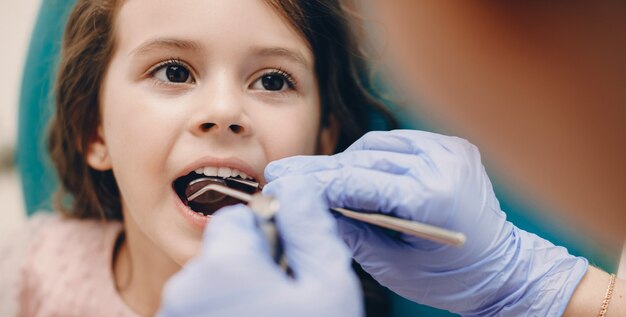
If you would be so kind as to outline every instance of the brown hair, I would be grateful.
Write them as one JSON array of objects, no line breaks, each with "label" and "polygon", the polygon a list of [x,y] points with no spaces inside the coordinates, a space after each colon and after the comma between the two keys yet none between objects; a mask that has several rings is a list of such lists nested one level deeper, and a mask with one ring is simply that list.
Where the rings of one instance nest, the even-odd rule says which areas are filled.
[{"label": "brown hair", "polygon": [[[48,149],[61,181],[61,185],[55,199],[56,207],[66,215],[79,218],[100,217],[107,219],[122,219],[119,191],[112,172],[97,171],[88,166],[85,156],[88,145],[96,135],[96,130],[101,120],[99,106],[100,90],[103,79],[115,47],[114,32],[115,16],[123,0],[78,0],[70,16],[66,27],[56,88],[56,110],[50,126]],[[292,25],[308,42],[313,52],[322,110],[322,125],[328,125],[332,116],[340,125],[339,137],[336,150],[341,151],[367,131],[373,111],[377,111],[391,128],[397,124],[390,114],[370,95],[365,57],[361,52],[347,11],[342,8],[339,0],[312,1],[304,0],[265,0],[268,4]]]}]

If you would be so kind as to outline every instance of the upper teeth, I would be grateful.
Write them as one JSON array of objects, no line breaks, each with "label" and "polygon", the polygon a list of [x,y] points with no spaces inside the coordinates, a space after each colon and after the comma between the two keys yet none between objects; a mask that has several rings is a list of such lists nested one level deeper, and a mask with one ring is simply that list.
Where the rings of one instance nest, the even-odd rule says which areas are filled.
[{"label": "upper teeth", "polygon": [[253,179],[243,172],[233,168],[223,167],[205,167],[203,168],[199,168],[195,170],[195,173],[200,174],[207,176],[216,176],[224,178],[230,177],[234,177],[238,176],[244,179]]}]

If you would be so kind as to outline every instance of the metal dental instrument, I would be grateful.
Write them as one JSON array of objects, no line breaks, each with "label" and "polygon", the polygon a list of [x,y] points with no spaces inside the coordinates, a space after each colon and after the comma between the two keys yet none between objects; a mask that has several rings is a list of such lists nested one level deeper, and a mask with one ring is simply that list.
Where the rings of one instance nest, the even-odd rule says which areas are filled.
[{"label": "metal dental instrument", "polygon": [[222,200],[228,196],[241,200],[249,204],[252,195],[228,187],[224,179],[206,177],[197,179],[191,182],[190,183],[185,191],[188,201],[193,201],[209,203],[214,203]]},{"label": "metal dental instrument", "polygon": [[226,185],[228,182],[223,179],[211,178],[201,178],[191,183],[188,187],[193,187],[192,183],[199,184],[205,183],[206,185],[201,186],[196,192],[187,197],[188,201],[196,201],[207,196],[211,198],[203,200],[211,202],[216,202],[221,200],[228,196],[232,197],[246,203],[253,211],[256,217],[258,226],[263,232],[270,247],[271,255],[275,262],[289,274],[289,270],[286,263],[286,260],[283,255],[282,244],[274,222],[274,217],[278,209],[278,201],[269,196],[263,195],[259,193],[251,194],[235,189],[231,188]]},{"label": "metal dental instrument", "polygon": [[437,242],[459,247],[463,246],[466,240],[466,236],[462,233],[449,230],[415,221],[412,221],[381,214],[356,212],[345,208],[332,208],[330,209],[346,217],[382,227],[388,229]]},{"label": "metal dental instrument", "polygon": [[188,201],[195,201],[199,203],[206,203],[208,204],[217,202],[223,200],[227,195],[224,194],[218,191],[208,190],[202,190],[209,184],[215,184],[225,186],[227,186],[224,180],[219,178],[207,177],[205,178],[201,178],[191,181],[185,190],[185,194],[187,197]]},{"label": "metal dental instrument", "polygon": [[[449,230],[415,221],[407,220],[382,214],[358,212],[343,208],[330,208],[331,210],[340,214],[346,217],[388,229],[437,242],[443,243],[457,247],[461,247],[466,242],[466,237],[463,233]],[[217,191],[243,201],[247,202],[250,197],[259,195],[252,195],[228,188],[224,185],[228,185],[232,186],[237,184],[247,186],[254,191],[260,190],[264,187],[257,182],[235,178],[226,178],[223,185],[216,186],[225,187],[230,191]],[[205,193],[216,187],[211,185],[207,185],[208,189],[204,190],[204,188],[187,197],[190,202]]]},{"label": "metal dental instrument", "polygon": [[[187,196],[188,201],[194,201],[198,203],[209,203],[207,204],[218,202],[231,195],[226,194],[219,191],[211,190],[203,190],[203,187],[209,184],[215,184],[224,186],[228,188],[233,188],[237,190],[252,194],[257,191],[258,183],[252,181],[229,177],[230,178],[210,177],[203,177],[191,181],[185,190],[185,196]],[[233,196],[234,198],[242,200],[242,199]]]}]

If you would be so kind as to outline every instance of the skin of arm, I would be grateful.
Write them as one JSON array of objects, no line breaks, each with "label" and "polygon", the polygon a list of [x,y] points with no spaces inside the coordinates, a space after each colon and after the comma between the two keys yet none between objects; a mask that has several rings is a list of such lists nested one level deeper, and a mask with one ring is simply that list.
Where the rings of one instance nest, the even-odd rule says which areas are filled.
[{"label": "skin of arm", "polygon": [[[590,266],[585,276],[581,281],[573,295],[564,313],[563,317],[572,317],[597,316],[598,313],[608,287],[610,278],[609,274],[597,268]],[[626,281],[620,279],[616,279],[613,292],[606,315],[606,317],[615,316],[622,316],[626,315]]]}]

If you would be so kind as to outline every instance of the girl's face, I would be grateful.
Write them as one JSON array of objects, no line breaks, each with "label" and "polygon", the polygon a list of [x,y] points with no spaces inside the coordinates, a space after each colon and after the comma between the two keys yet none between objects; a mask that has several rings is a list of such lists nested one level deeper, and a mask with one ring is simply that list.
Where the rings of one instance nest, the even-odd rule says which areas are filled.
[{"label": "girl's face", "polygon": [[203,229],[210,218],[193,212],[183,203],[173,187],[174,181],[199,169],[209,174],[242,173],[263,183],[263,170],[270,161],[298,154],[312,154],[332,151],[335,132],[320,127],[320,107],[312,54],[305,40],[264,1],[182,0],[134,0],[125,2],[118,13],[116,24],[116,47],[103,83],[100,102],[102,121],[97,137],[90,146],[87,159],[91,167],[101,170],[112,169],[121,193],[123,214],[128,238],[144,241],[143,249],[164,253],[177,263],[182,264],[194,255],[199,246]]}]

